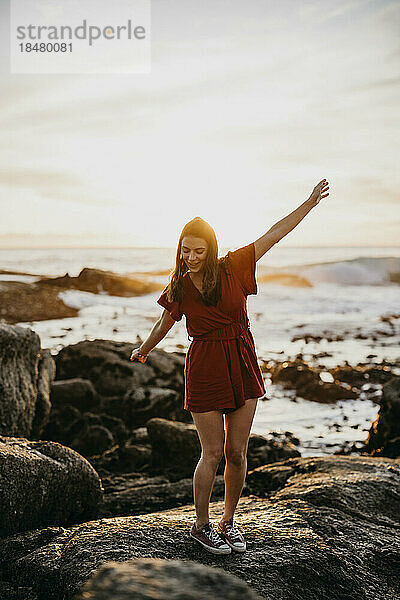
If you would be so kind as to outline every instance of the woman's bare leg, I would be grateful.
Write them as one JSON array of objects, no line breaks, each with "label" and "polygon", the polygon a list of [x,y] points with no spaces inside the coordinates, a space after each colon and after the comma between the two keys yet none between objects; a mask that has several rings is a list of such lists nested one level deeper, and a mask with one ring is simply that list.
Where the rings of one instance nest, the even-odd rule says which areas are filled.
[{"label": "woman's bare leg", "polygon": [[193,482],[193,487],[194,501],[196,513],[196,527],[200,527],[209,521],[209,504],[217,469],[223,454],[224,438],[224,426],[223,415],[218,411],[210,411],[201,413],[191,413],[198,433],[202,449],[201,456],[194,473]]},{"label": "woman's bare leg", "polygon": [[225,488],[225,499],[224,514],[221,520],[228,520],[233,516],[241,494],[246,476],[247,470],[247,455],[248,441],[257,405],[258,398],[246,400],[245,405],[233,412],[225,415],[226,436],[224,449],[226,462],[224,474]]}]

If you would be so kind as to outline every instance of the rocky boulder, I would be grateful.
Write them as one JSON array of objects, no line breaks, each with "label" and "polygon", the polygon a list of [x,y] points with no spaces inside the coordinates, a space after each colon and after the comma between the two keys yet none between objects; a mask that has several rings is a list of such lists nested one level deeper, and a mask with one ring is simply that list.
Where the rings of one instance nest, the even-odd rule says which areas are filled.
[{"label": "rocky boulder", "polygon": [[55,409],[69,405],[76,407],[80,412],[88,411],[92,409],[96,409],[100,406],[101,398],[97,393],[91,381],[82,377],[65,380],[58,380],[53,382],[51,386],[51,401],[52,405]]},{"label": "rocky boulder", "polygon": [[138,558],[123,562],[110,561],[102,564],[84,586],[82,593],[76,600],[139,600],[208,600],[214,597],[229,600],[261,600],[261,596],[255,593],[244,581],[220,568],[202,565],[192,561],[170,560],[146,558]]},{"label": "rocky boulder", "polygon": [[335,367],[329,370],[335,380],[348,383],[353,387],[360,388],[367,383],[380,384],[384,384],[394,377],[392,369],[386,364],[382,363],[382,364],[373,365],[367,364],[360,364],[353,366],[348,365]]},{"label": "rocky boulder", "polygon": [[123,444],[130,436],[123,420],[103,413],[98,414],[89,412],[80,413],[80,411],[72,406],[68,405],[52,410],[50,421],[44,431],[43,438],[52,441],[59,442],[72,448],[86,457],[90,457],[99,455],[110,449],[116,444]]},{"label": "rocky boulder", "polygon": [[162,285],[151,281],[145,276],[141,276],[137,275],[134,277],[127,275],[121,275],[110,271],[91,268],[83,268],[77,277],[71,277],[67,272],[64,276],[52,278],[41,278],[36,284],[40,286],[54,286],[65,289],[73,289],[95,293],[107,293],[114,296],[128,297],[151,293],[151,292],[163,289]]},{"label": "rocky boulder", "polygon": [[[160,418],[153,418],[146,423],[152,451],[152,468],[167,475],[172,481],[191,476],[201,456],[201,446],[195,425],[170,421]],[[259,465],[300,455],[293,442],[300,443],[287,432],[288,436],[272,433],[266,436],[255,434],[250,434],[249,439],[247,457],[248,470],[252,469]],[[225,458],[223,454],[216,473],[224,473]]]},{"label": "rocky boulder", "polygon": [[169,353],[156,349],[152,350],[145,364],[128,360],[135,345],[129,342],[122,342],[111,340],[96,339],[91,341],[87,340],[62,348],[55,358],[57,370],[56,380],[63,380],[83,377],[91,381],[97,393],[105,397],[121,397],[138,386],[154,384],[158,387],[170,388],[182,393],[184,384],[184,359],[175,353]]},{"label": "rocky boulder", "polygon": [[67,525],[97,518],[102,498],[101,482],[96,472],[84,458],[72,450],[59,444],[46,441],[29,441],[24,438],[0,437],[0,536],[4,537],[12,533],[57,524]]},{"label": "rocky boulder", "polygon": [[[71,600],[85,589],[91,592],[89,580],[101,566],[110,561],[121,563],[141,558],[154,559],[154,570],[159,560],[180,560],[186,562],[188,578],[191,572],[190,561],[210,567],[222,568],[225,573],[238,577],[260,596],[269,600],[313,600],[317,599],[344,600],[367,598],[371,600],[393,600],[398,597],[400,586],[399,563],[400,461],[388,458],[331,456],[327,457],[293,458],[257,469],[247,475],[247,483],[255,493],[240,499],[236,512],[236,521],[246,537],[248,548],[244,554],[233,553],[225,556],[216,556],[207,552],[188,535],[195,516],[193,504],[151,514],[103,519],[80,524],[66,529],[53,527],[12,536],[3,540],[0,546],[0,571],[3,579],[14,586],[29,587],[43,600]],[[223,500],[210,503],[210,518],[214,523],[223,513]],[[226,580],[225,588],[215,587],[209,598],[223,598],[231,583]],[[173,589],[180,589],[180,579],[184,590],[188,580],[178,568]],[[147,590],[147,581],[142,574],[143,590]],[[281,476],[277,477],[277,468],[281,469]]]},{"label": "rocky boulder", "polygon": [[293,361],[286,361],[282,363],[274,365],[266,363],[263,368],[263,371],[267,371],[271,373],[271,380],[273,384],[277,383],[287,388],[296,390],[297,395],[309,400],[324,403],[332,403],[344,399],[353,399],[358,397],[357,390],[353,389],[349,384],[337,381],[333,382],[325,382],[320,377],[319,371],[301,359],[297,359]]},{"label": "rocky boulder", "polygon": [[[201,455],[201,448],[197,432],[194,425],[171,421],[160,418],[153,418],[147,422],[147,427],[134,430],[131,438],[124,444],[118,446],[98,457],[89,457],[90,462],[101,476],[105,492],[101,516],[142,514],[192,503],[193,497],[193,474]],[[250,434],[247,457],[247,465],[249,471],[260,465],[300,455],[295,446],[300,441],[289,432],[281,433],[272,432],[266,435]],[[224,477],[225,459],[223,455],[218,466],[212,494],[213,499],[224,498]],[[247,493],[245,485],[243,494]]]},{"label": "rocky boulder", "polygon": [[13,281],[0,281],[0,319],[10,324],[73,317],[77,316],[79,312],[78,309],[67,306],[59,297],[60,288],[42,287],[34,283],[29,283]]},{"label": "rocky boulder", "polygon": [[52,389],[55,407],[50,419],[60,421],[63,411],[68,406],[76,408],[82,413],[85,409],[90,412],[103,413],[123,420],[129,429],[135,429],[144,426],[147,420],[153,417],[161,417],[186,422],[191,420],[190,413],[183,409],[184,385],[184,356],[178,352],[170,353],[156,349],[151,352],[145,364],[128,360],[134,346],[132,343],[98,339],[91,341],[84,341],[62,348],[55,358],[57,373]]},{"label": "rocky boulder", "polygon": [[380,408],[377,416],[371,426],[366,443],[368,452],[375,456],[385,456],[395,458],[400,456],[400,377],[396,377],[387,382],[382,389],[382,399]]},{"label": "rocky boulder", "polygon": [[176,414],[176,409],[183,397],[178,392],[169,388],[147,385],[149,386],[139,386],[127,392],[122,400],[120,409],[124,420],[128,427],[133,428],[144,426],[148,420],[155,416],[164,418],[168,418],[172,415]]},{"label": "rocky boulder", "polygon": [[38,437],[43,430],[48,420],[51,406],[49,396],[51,383],[55,376],[55,364],[49,350],[41,350],[39,337],[33,330],[14,325],[0,324],[0,434],[11,436]]}]

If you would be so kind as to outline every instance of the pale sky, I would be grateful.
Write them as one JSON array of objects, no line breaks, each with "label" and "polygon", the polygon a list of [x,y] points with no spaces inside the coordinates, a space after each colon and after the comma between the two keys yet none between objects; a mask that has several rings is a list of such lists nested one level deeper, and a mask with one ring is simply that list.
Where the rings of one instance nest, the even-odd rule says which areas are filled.
[{"label": "pale sky", "polygon": [[281,243],[288,246],[355,245],[399,245],[400,213],[399,124],[400,88],[399,65],[400,2],[396,0],[319,0],[303,2],[295,0],[216,0],[206,3],[195,0],[153,0],[151,30],[152,61],[150,74],[76,75],[10,75],[7,46],[8,2],[0,0],[1,39],[0,128],[0,245],[76,245],[175,246],[184,223],[200,215],[214,227],[221,248],[253,241],[307,198],[318,181],[327,177],[332,191]]}]

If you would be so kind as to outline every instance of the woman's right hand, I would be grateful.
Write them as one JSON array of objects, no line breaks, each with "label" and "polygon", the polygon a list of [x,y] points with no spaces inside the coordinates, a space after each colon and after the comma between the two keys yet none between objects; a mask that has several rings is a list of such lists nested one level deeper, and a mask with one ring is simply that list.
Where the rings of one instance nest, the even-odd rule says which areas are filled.
[{"label": "woman's right hand", "polygon": [[130,361],[134,361],[135,359],[143,363],[147,360],[148,355],[142,355],[139,348],[137,348],[133,350],[130,357]]},{"label": "woman's right hand", "polygon": [[328,189],[329,191],[329,184],[326,179],[322,179],[315,187],[310,195],[309,199],[315,207],[318,203],[319,203],[321,199],[327,197],[329,194]]}]

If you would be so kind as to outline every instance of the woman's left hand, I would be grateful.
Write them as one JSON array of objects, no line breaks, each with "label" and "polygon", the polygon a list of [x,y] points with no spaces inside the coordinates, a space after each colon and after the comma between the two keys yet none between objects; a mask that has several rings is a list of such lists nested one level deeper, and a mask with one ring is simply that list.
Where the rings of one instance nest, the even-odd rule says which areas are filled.
[{"label": "woman's left hand", "polygon": [[326,179],[323,179],[315,186],[309,198],[309,199],[313,204],[314,206],[318,204],[322,198],[327,197],[329,194],[328,189],[329,191],[329,184]]}]

